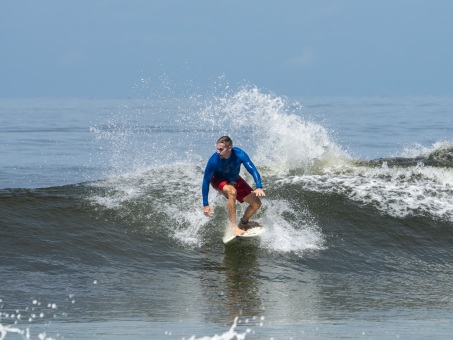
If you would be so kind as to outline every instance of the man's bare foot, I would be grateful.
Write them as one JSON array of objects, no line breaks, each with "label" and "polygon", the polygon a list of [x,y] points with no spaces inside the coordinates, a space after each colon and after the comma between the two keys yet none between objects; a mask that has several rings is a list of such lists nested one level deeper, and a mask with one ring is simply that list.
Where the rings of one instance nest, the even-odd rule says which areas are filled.
[{"label": "man's bare foot", "polygon": [[245,233],[245,230],[238,228],[240,227],[235,226],[231,228],[233,228],[233,235],[238,236],[236,235],[241,235]]}]

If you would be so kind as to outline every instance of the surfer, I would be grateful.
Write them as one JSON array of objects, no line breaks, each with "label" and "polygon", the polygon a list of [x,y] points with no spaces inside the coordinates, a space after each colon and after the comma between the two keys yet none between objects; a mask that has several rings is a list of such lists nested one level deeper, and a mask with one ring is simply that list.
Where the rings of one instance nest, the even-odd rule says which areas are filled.
[{"label": "surfer", "polygon": [[[233,230],[233,235],[241,235],[248,229],[258,224],[249,220],[258,210],[261,206],[261,201],[259,196],[266,196],[262,187],[260,174],[246,153],[241,149],[237,147],[233,147],[233,143],[230,137],[222,136],[216,143],[217,152],[211,156],[206,166],[202,186],[203,210],[206,216],[211,217],[213,212],[208,202],[209,185],[224,195],[227,199],[227,208],[230,224]],[[254,191],[244,179],[239,176],[241,164],[243,164],[247,171],[253,176],[256,186]],[[236,217],[236,199],[241,203],[245,202],[249,204],[242,217],[239,224],[237,224]]]}]

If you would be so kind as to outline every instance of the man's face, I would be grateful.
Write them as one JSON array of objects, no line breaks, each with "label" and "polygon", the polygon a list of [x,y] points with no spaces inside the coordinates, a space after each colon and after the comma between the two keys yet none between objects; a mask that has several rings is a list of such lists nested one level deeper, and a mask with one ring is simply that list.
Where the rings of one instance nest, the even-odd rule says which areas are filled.
[{"label": "man's face", "polygon": [[220,158],[225,159],[229,158],[231,155],[232,146],[228,146],[228,147],[223,143],[217,143],[216,146],[217,152]]}]

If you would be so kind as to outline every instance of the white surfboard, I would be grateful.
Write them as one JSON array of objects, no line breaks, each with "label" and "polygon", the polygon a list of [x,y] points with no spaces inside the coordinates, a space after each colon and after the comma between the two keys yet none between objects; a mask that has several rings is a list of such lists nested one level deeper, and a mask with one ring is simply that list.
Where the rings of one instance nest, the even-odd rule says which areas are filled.
[{"label": "white surfboard", "polygon": [[260,226],[257,226],[247,230],[244,234],[240,235],[233,235],[229,232],[226,233],[222,240],[226,244],[230,243],[238,238],[245,238],[256,237],[260,235],[265,232],[265,228],[264,227],[259,225]]}]

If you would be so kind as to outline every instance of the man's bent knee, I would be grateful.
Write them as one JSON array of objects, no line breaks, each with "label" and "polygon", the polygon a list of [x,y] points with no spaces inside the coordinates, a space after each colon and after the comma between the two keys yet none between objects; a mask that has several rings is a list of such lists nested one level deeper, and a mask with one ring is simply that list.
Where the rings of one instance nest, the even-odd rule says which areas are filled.
[{"label": "man's bent knee", "polygon": [[223,189],[223,191],[227,198],[231,198],[229,197],[236,199],[237,194],[237,190],[232,186],[230,185],[225,185]]},{"label": "man's bent knee", "polygon": [[256,196],[252,193],[250,194],[244,198],[245,203],[246,202],[256,209],[258,209],[260,208],[262,204],[260,198]]}]

